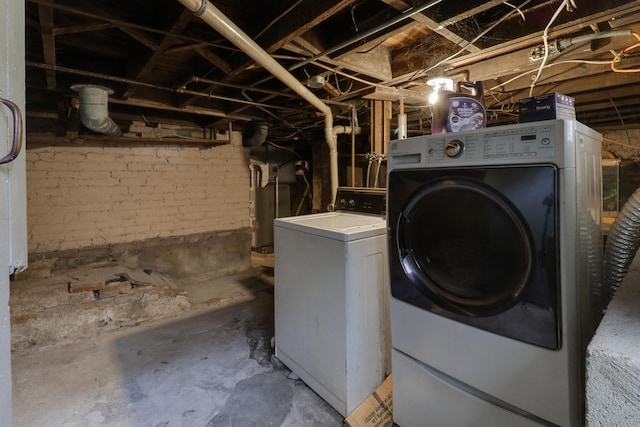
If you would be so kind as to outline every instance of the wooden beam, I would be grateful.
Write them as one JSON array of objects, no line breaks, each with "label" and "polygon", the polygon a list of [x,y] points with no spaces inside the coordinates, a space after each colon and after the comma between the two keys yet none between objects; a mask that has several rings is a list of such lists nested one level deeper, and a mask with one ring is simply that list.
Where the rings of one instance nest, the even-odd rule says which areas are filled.
[{"label": "wooden beam", "polygon": [[[392,68],[394,76],[405,76],[409,79],[414,76],[415,70],[427,70],[433,65],[459,51],[459,47],[454,44],[442,39],[441,36],[435,33],[431,33],[418,40],[408,43],[401,47],[392,50]],[[423,79],[431,77],[430,72],[421,76]],[[435,71],[439,75],[442,67],[438,67]],[[398,80],[395,77],[393,81]]]},{"label": "wooden beam", "polygon": [[196,114],[206,116],[220,117],[233,120],[246,121],[257,119],[256,117],[225,112],[220,110],[195,107],[176,107],[152,101],[140,99],[130,98],[125,100],[123,99],[110,98],[108,103],[126,105],[170,111],[191,114]]},{"label": "wooden beam", "polygon": [[[156,65],[162,58],[167,48],[171,46],[171,44],[175,42],[175,38],[167,34],[143,65],[138,71],[133,78],[135,80],[143,80],[147,78]],[[180,34],[186,27],[192,19],[193,13],[189,10],[185,8],[171,27],[170,33],[175,34]],[[135,89],[135,85],[130,85],[123,93],[122,98],[126,99],[132,95]]]},{"label": "wooden beam", "polygon": [[[608,40],[606,44],[600,45],[598,49],[591,51],[591,46],[587,43],[570,47],[559,55],[550,57],[547,68],[542,72],[540,83],[542,84],[557,80],[568,80],[585,77],[591,74],[597,74],[610,70],[608,62],[612,57],[610,50],[617,51],[624,49],[634,39],[630,37],[616,37]],[[531,83],[530,76],[536,74],[540,63],[529,61],[530,48],[521,50],[469,65],[463,69],[470,80],[486,80],[485,90],[529,71],[530,73],[498,88],[496,92],[509,92],[529,87]],[[578,62],[584,60],[602,60],[605,65],[583,64]],[[564,63],[567,61],[576,61],[576,63]],[[640,24],[637,29],[631,28],[635,31],[640,30]],[[635,64],[630,64],[635,68]]]},{"label": "wooden beam", "polygon": [[[278,25],[273,25],[256,40],[258,44],[264,48],[267,52],[272,53],[284,46],[292,40],[316,26],[334,14],[355,2],[357,0],[327,0],[323,1],[311,0],[303,0],[301,3],[278,21]],[[249,60],[227,73],[225,80],[231,80],[255,64],[254,60]],[[183,102],[182,106],[187,106],[192,104],[199,99],[196,97],[191,97]],[[215,90],[216,86],[208,87],[205,91]]]},{"label": "wooden beam", "polygon": [[392,108],[392,101],[372,100],[370,102],[371,109],[370,134],[371,151],[380,154],[386,154],[388,150],[388,144],[390,140],[391,132]]},{"label": "wooden beam", "polygon": [[[98,16],[90,16],[91,18],[106,22],[114,27],[119,29],[130,36],[137,41],[151,50],[155,50],[158,44],[142,30],[133,26],[127,24],[113,15],[110,11],[99,5],[94,3],[92,6],[93,11],[102,15]],[[69,12],[74,13],[74,10]]]},{"label": "wooden beam", "polygon": [[53,28],[53,35],[57,36],[69,34],[75,34],[83,32],[100,31],[115,28],[115,25],[108,23],[102,23],[97,23],[81,25],[59,27]]},{"label": "wooden beam", "polygon": [[[55,38],[53,33],[54,21],[53,9],[45,6],[38,6],[43,51],[45,63],[52,66],[56,66],[56,57]],[[56,73],[52,70],[46,70],[46,83],[48,89],[56,89]]]},{"label": "wooden beam", "polygon": [[180,145],[209,145],[213,146],[230,144],[228,140],[220,140],[193,138],[160,138],[125,136],[120,137],[104,135],[85,135],[75,138],[53,136],[45,134],[27,134],[27,140],[31,145],[36,144],[40,146],[45,145],[62,145],[71,144],[75,145],[87,143],[98,143],[103,144],[107,142],[132,144],[141,143],[173,144]]},{"label": "wooden beam", "polygon": [[[576,100],[576,108],[591,102],[600,102],[610,97],[614,99],[621,96],[640,96],[640,90],[636,89],[638,81],[638,76],[633,74],[623,73],[621,74],[609,72],[605,72],[587,76],[583,78],[559,81],[554,81],[542,84],[536,86],[533,95],[537,95],[545,93],[558,92],[574,97]],[[511,91],[509,99],[506,99],[499,103],[495,103],[491,106],[496,107],[500,105],[516,103],[520,100],[529,96],[529,87]],[[591,88],[603,87],[608,89],[599,91]]]},{"label": "wooden beam", "polygon": [[70,139],[74,139],[77,138],[80,126],[79,107],[79,101],[77,98],[73,98],[70,103],[71,105],[68,109],[67,116],[65,136]]},{"label": "wooden beam", "polygon": [[234,69],[228,63],[208,49],[203,47],[194,49],[198,54],[214,65],[226,74],[230,73]]},{"label": "wooden beam", "polygon": [[158,47],[155,41],[149,37],[143,32],[137,29],[124,26],[118,26],[119,29],[133,38],[154,52]]},{"label": "wooden beam", "polygon": [[209,46],[209,44],[207,43],[188,43],[180,45],[171,47],[165,50],[165,54],[169,55],[170,54],[178,53],[183,52],[193,51],[199,48],[203,48]]},{"label": "wooden beam", "polygon": [[[424,25],[432,31],[437,33],[446,39],[470,52],[479,52],[480,50],[478,47],[473,45],[444,26],[421,13],[419,13],[412,16],[412,19],[417,22]],[[411,6],[403,0],[381,0],[397,10],[402,12],[411,9]],[[497,3],[502,3],[502,1],[498,1]]]},{"label": "wooden beam", "polygon": [[[464,69],[471,67],[488,59],[500,57],[504,59],[506,54],[521,50],[528,49],[541,42],[542,30],[528,35],[513,39],[508,42],[485,48],[480,52],[467,54],[453,59],[441,65],[449,70]],[[597,4],[604,10],[561,23],[552,27],[549,33],[549,39],[551,40],[573,34],[595,23],[607,21],[613,16],[625,15],[640,12],[640,1],[633,1],[629,3],[608,9],[601,3]],[[385,84],[396,85],[427,76],[426,70],[431,67],[425,65],[397,75]],[[438,61],[430,61],[432,66]],[[500,63],[500,58],[496,63]]]},{"label": "wooden beam", "polygon": [[[339,58],[332,58],[325,56],[318,58],[318,61],[334,66],[337,70],[347,70],[359,74],[373,78],[379,81],[392,78],[389,50],[382,46],[379,47],[366,53],[356,53],[343,55]],[[320,53],[317,47],[303,37],[298,37],[284,48],[303,57],[314,56]]]},{"label": "wooden beam", "polygon": [[267,52],[271,53],[281,48],[297,37],[300,36],[335,14],[356,2],[356,0],[325,0],[321,1],[313,0],[304,0],[278,21],[278,25],[273,25],[263,34],[256,40]]},{"label": "wooden beam", "polygon": [[461,21],[472,17],[504,3],[504,0],[493,0],[485,2],[479,6],[465,10],[455,15],[455,16],[440,23],[444,27],[449,26]]},{"label": "wooden beam", "polygon": [[[150,43],[156,45],[154,41],[145,36],[146,32],[155,34],[159,34],[167,36],[172,36],[178,39],[198,43],[204,43],[210,46],[226,49],[233,51],[237,49],[222,45],[206,40],[182,34],[172,34],[168,31],[158,29],[115,18],[108,14],[101,12],[95,13],[53,2],[52,0],[25,0],[32,3],[84,17],[108,22],[121,29],[128,29],[127,31],[133,29],[138,30],[127,34],[136,34],[136,37],[140,37],[147,40],[144,44]],[[91,3],[91,8],[95,11],[100,6],[95,3]],[[97,13],[103,13],[102,15]]]}]

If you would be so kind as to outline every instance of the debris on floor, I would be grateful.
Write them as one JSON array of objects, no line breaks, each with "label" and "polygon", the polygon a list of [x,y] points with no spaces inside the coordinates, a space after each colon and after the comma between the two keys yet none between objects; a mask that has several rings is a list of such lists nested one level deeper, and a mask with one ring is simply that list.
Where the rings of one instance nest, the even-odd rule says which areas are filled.
[{"label": "debris on floor", "polygon": [[140,272],[115,265],[90,265],[53,273],[47,278],[17,281],[12,283],[10,300],[12,328],[12,349],[16,350],[41,345],[58,344],[141,323],[153,319],[167,317],[188,311],[192,305],[185,294],[166,278],[157,274]]},{"label": "debris on floor", "polygon": [[[200,305],[224,305],[243,298],[248,298],[262,290],[273,291],[273,257],[255,254],[253,267],[243,272],[221,277],[218,271],[187,276],[174,277],[159,273],[149,268],[135,268],[115,262],[95,263],[72,268],[57,270],[43,264],[34,263],[32,272],[27,271],[18,280],[12,281],[10,302],[12,327],[12,350],[18,350],[41,346],[62,344],[150,321],[157,320],[185,313]],[[260,351],[262,344],[256,343],[257,358]]]}]

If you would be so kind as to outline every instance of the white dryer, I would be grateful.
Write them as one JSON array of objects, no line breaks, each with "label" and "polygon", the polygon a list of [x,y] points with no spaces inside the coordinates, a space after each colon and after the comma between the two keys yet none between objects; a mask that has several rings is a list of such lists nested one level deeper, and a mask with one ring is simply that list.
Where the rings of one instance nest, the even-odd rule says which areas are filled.
[{"label": "white dryer", "polygon": [[274,252],[275,354],[280,360],[343,416],[347,416],[381,384],[390,371],[390,335],[388,305],[388,286],[386,222],[384,214],[386,203],[384,190],[339,188],[336,201],[336,211],[274,220]]},{"label": "white dryer", "polygon": [[601,219],[601,135],[576,121],[556,120],[413,138],[391,142],[389,159],[388,196],[389,255],[390,267],[394,421],[402,427],[489,427],[580,426],[583,422],[583,383],[585,352],[597,319],[593,297],[599,293],[602,258]]}]

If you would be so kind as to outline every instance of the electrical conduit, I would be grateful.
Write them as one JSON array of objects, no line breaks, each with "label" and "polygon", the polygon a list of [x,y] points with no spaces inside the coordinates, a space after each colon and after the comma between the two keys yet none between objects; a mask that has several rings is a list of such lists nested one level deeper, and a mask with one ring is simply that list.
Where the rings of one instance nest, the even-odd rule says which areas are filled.
[{"label": "electrical conduit", "polygon": [[245,53],[296,93],[316,108],[324,117],[325,126],[324,131],[326,142],[329,148],[331,193],[330,209],[333,208],[338,186],[338,163],[337,140],[334,136],[333,127],[333,116],[330,107],[308,89],[265,51],[218,9],[206,0],[178,0],[188,9]]}]

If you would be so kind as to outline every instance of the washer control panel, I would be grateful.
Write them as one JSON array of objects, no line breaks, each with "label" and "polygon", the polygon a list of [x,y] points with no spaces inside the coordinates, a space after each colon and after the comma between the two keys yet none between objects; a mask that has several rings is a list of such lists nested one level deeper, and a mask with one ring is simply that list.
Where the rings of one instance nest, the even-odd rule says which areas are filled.
[{"label": "washer control panel", "polygon": [[455,159],[462,163],[468,162],[488,161],[499,159],[508,159],[526,161],[533,158],[540,159],[549,159],[555,156],[558,142],[555,136],[555,126],[551,124],[533,126],[529,123],[525,125],[511,126],[504,129],[497,128],[493,129],[489,128],[480,130],[431,136],[427,141],[427,164],[447,163]]},{"label": "washer control panel", "polygon": [[335,206],[335,210],[373,214],[374,215],[385,215],[386,209],[386,191],[382,188],[350,188],[340,187],[337,191]]},{"label": "washer control panel", "polygon": [[463,153],[464,149],[464,142],[455,138],[454,140],[446,141],[445,146],[445,152],[448,157],[452,158],[456,158],[460,157]]}]

